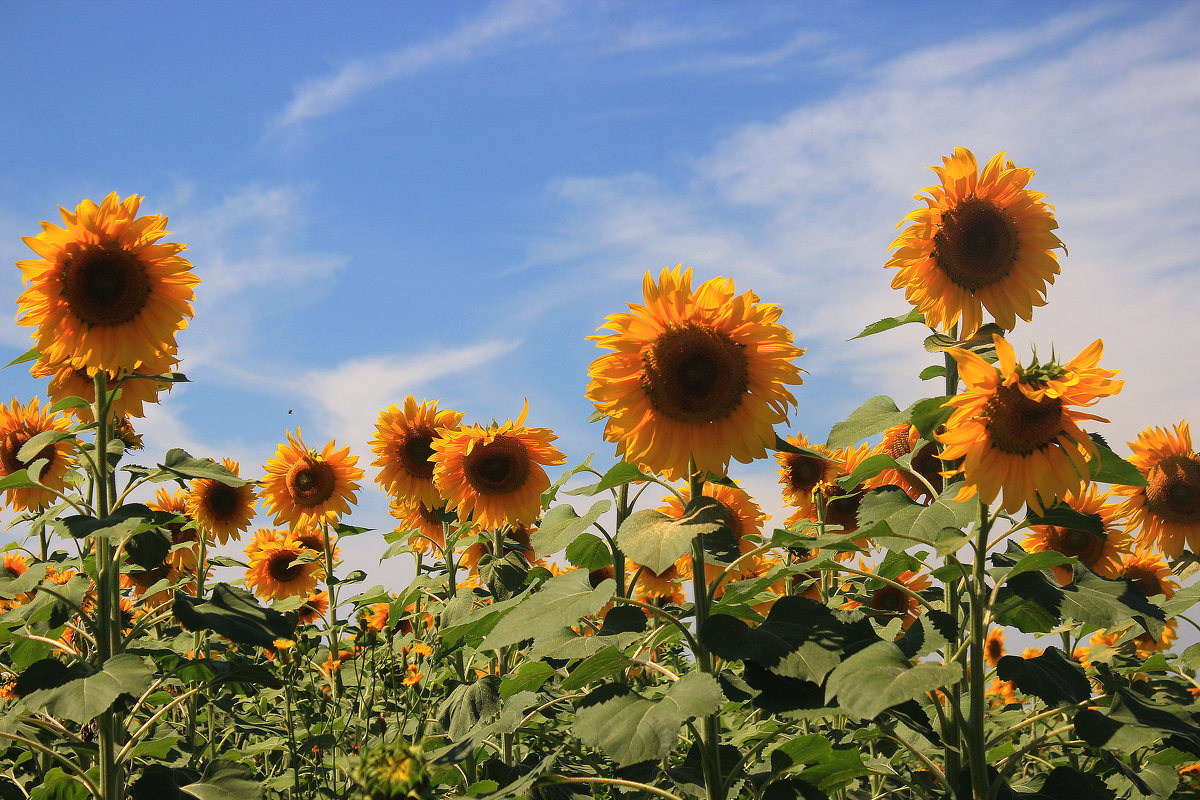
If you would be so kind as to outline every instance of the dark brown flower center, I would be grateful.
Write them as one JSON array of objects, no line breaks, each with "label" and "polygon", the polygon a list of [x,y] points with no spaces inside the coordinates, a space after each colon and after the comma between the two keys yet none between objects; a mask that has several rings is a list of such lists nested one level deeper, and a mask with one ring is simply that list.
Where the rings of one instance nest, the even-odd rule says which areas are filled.
[{"label": "dark brown flower center", "polygon": [[115,243],[85,244],[67,256],[62,271],[62,295],[74,315],[89,326],[114,326],[127,323],[136,318],[146,305],[151,293],[151,285],[144,266],[137,256]]},{"label": "dark brown flower center", "polygon": [[1088,531],[1048,526],[1045,541],[1046,548],[1067,556],[1077,557],[1084,565],[1093,566],[1103,552],[1104,540]]},{"label": "dark brown flower center", "polygon": [[203,498],[203,504],[214,519],[225,521],[233,518],[241,508],[240,493],[238,489],[216,481],[212,481],[205,491]]},{"label": "dark brown flower center", "polygon": [[299,555],[289,550],[278,550],[270,555],[267,565],[268,573],[275,582],[283,584],[296,580],[300,575],[303,569],[303,565],[294,563]]},{"label": "dark brown flower center", "polygon": [[435,468],[432,459],[434,451],[431,445],[435,435],[432,430],[422,429],[411,429],[397,448],[396,453],[397,460],[401,467],[412,477],[424,480],[431,480]]},{"label": "dark brown flower center", "polygon": [[789,454],[787,460],[787,474],[789,485],[794,492],[808,494],[817,484],[823,473],[823,463],[815,457],[795,454]]},{"label": "dark brown flower center", "polygon": [[54,445],[47,445],[27,461],[21,460],[18,455],[23,446],[40,431],[33,431],[28,424],[22,424],[20,428],[8,432],[0,437],[0,463],[6,475],[25,468],[41,459],[45,459],[49,462],[48,466],[53,464],[57,452]]},{"label": "dark brown flower center", "polygon": [[1200,460],[1180,455],[1172,455],[1163,459],[1148,475],[1150,485],[1146,489],[1147,506],[1156,515],[1169,522],[1184,523],[1200,522]]},{"label": "dark brown flower center", "polygon": [[841,526],[845,532],[852,532],[858,529],[857,515],[862,500],[866,491],[858,490],[848,493],[836,486],[827,491],[839,493],[840,495],[827,500],[825,512],[825,523]]},{"label": "dark brown flower center", "polygon": [[333,495],[336,482],[336,477],[332,466],[326,462],[311,456],[304,456],[291,467],[286,478],[286,488],[296,506],[305,507],[317,506],[326,501]]},{"label": "dark brown flower center", "polygon": [[940,229],[934,237],[933,256],[939,269],[953,282],[973,293],[1007,276],[1015,263],[1018,246],[1018,237],[1015,223],[1007,213],[989,200],[970,198],[942,214]]},{"label": "dark brown flower center", "polygon": [[516,437],[503,435],[495,438],[492,442],[476,446],[464,459],[464,470],[467,481],[478,493],[492,495],[508,494],[522,488],[530,472],[531,464],[525,445]]},{"label": "dark brown flower center", "polygon": [[1166,588],[1163,582],[1153,570],[1135,563],[1127,566],[1122,571],[1119,577],[1134,581],[1148,597],[1160,594],[1166,594]]},{"label": "dark brown flower center", "polygon": [[1053,443],[1062,431],[1062,402],[1060,398],[1043,397],[1040,401],[1031,399],[1015,384],[998,386],[985,409],[985,426],[990,436],[992,446],[1007,453],[1015,455],[1028,455]]},{"label": "dark brown flower center", "polygon": [[655,409],[667,417],[689,424],[703,424],[726,418],[737,409],[748,387],[748,362],[742,346],[723,333],[701,325],[688,324],[672,327],[657,338],[649,352],[643,355],[642,385]]},{"label": "dark brown flower center", "polygon": [[874,591],[869,606],[874,610],[893,613],[886,616],[895,616],[908,609],[908,595],[894,586],[884,586]]}]

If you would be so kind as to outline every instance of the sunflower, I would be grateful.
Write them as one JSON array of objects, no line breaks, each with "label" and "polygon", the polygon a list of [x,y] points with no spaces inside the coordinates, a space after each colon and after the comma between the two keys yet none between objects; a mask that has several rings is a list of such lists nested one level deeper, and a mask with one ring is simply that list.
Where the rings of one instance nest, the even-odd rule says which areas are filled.
[{"label": "sunflower", "polygon": [[[820,490],[824,500],[824,522],[828,525],[839,525],[844,533],[852,533],[858,530],[858,511],[868,488],[864,483],[845,489],[841,488],[836,482],[822,483]],[[855,448],[843,448],[836,451],[839,468],[837,479],[847,477],[853,473],[863,461],[873,453],[869,445],[863,444]],[[818,512],[815,508],[812,513],[813,522],[818,520]],[[856,540],[856,545],[869,542],[865,540]]]},{"label": "sunflower", "polygon": [[517,420],[484,427],[473,425],[454,430],[445,430],[433,441],[434,483],[446,502],[447,508],[456,511],[460,519],[470,518],[483,529],[492,530],[514,522],[533,522],[541,511],[541,493],[551,485],[543,466],[562,464],[567,458],[551,444],[557,437],[550,429],[525,427],[524,423],[528,410],[527,401]]},{"label": "sunflower", "polygon": [[8,476],[43,461],[37,480],[48,488],[15,488],[4,491],[7,505],[15,511],[34,510],[47,506],[54,501],[55,496],[50,490],[61,492],[65,487],[65,475],[74,462],[75,441],[68,439],[45,446],[30,458],[22,460],[19,456],[22,447],[37,434],[50,431],[66,432],[70,426],[67,418],[41,410],[37,398],[31,399],[28,405],[22,405],[15,397],[9,406],[0,405],[0,477]]},{"label": "sunflower", "polygon": [[[120,575],[120,584],[123,589],[131,591],[143,606],[158,607],[173,602],[175,590],[189,595],[195,592],[196,584],[194,580],[183,581],[193,575],[187,575],[168,559],[157,567],[139,572],[125,571]],[[165,587],[149,595],[146,594],[148,590],[162,581],[167,581]]]},{"label": "sunflower", "polygon": [[[79,397],[90,405],[67,408],[66,412],[80,422],[89,423],[94,421],[92,405],[95,401],[95,388],[94,377],[100,370],[79,366],[71,361],[51,361],[43,353],[30,369],[34,378],[51,377],[47,387],[47,395],[55,403],[70,397]],[[107,390],[111,392],[120,386],[121,391],[112,401],[113,419],[145,416],[144,404],[157,402],[159,392],[172,386],[147,378],[128,378],[121,384],[113,373],[105,371]],[[173,353],[162,353],[152,360],[138,362],[132,371],[141,375],[159,375],[173,371],[179,362]]]},{"label": "sunflower", "polygon": [[363,624],[366,630],[377,633],[382,633],[387,626],[390,613],[391,605],[389,601],[384,601],[372,604],[363,611]]},{"label": "sunflower", "polygon": [[278,525],[284,522],[299,526],[317,522],[336,522],[339,516],[350,511],[350,504],[356,502],[357,482],[365,473],[356,467],[357,457],[349,455],[349,446],[337,450],[333,440],[326,444],[320,454],[304,446],[298,429],[295,437],[287,431],[288,444],[280,444],[274,457],[264,465],[264,487],[267,513],[275,515],[274,523]]},{"label": "sunflower", "polygon": [[[763,523],[770,518],[746,491],[738,487],[718,483],[706,482],[702,494],[719,502],[725,510],[726,522],[738,544],[740,553],[747,554],[761,544]],[[673,494],[663,497],[664,504],[658,511],[673,519],[682,519],[686,503],[690,502],[690,490],[686,487],[681,487],[682,500]],[[684,555],[676,563],[678,573],[685,578],[692,578],[691,559],[689,555]],[[710,582],[718,577],[724,569],[724,564],[706,563],[706,579]],[[730,578],[736,580],[750,565],[744,563],[741,568],[732,573]]]},{"label": "sunflower", "polygon": [[1122,555],[1114,577],[1134,581],[1148,597],[1162,594],[1165,599],[1171,599],[1179,587],[1170,567],[1157,552],[1140,550]]},{"label": "sunflower", "polygon": [[961,336],[972,336],[982,324],[985,308],[1006,331],[1015,328],[1015,317],[1030,321],[1033,307],[1044,305],[1046,290],[1060,270],[1054,250],[1065,247],[1053,232],[1057,227],[1052,207],[1043,202],[1044,194],[1024,188],[1035,172],[1030,168],[1017,168],[1000,153],[993,157],[980,173],[973,153],[959,146],[952,157],[944,157],[944,167],[931,167],[942,182],[919,192],[914,198],[928,206],[909,213],[901,223],[912,222],[888,248],[896,250],[884,267],[898,269],[891,287],[905,289],[906,299],[922,313],[928,326],[948,332],[961,317]]},{"label": "sunflower", "polygon": [[255,594],[262,599],[275,599],[312,594],[317,584],[317,574],[321,567],[320,560],[297,563],[305,554],[312,555],[312,551],[288,533],[282,537],[269,540],[256,539],[255,543],[247,548],[249,564],[245,579],[246,585],[252,588]]},{"label": "sunflower", "polygon": [[380,413],[376,428],[376,437],[371,442],[372,451],[377,456],[372,465],[381,468],[376,480],[388,494],[397,500],[422,503],[429,508],[441,507],[442,500],[433,482],[434,465],[432,443],[442,430],[458,430],[464,414],[449,410],[438,410],[438,402],[423,401],[419,406],[412,394],[405,398],[403,412],[394,403]]},{"label": "sunflower", "polygon": [[1015,682],[1010,681],[1006,681],[996,678],[989,685],[985,694],[996,699],[991,702],[992,705],[1006,706],[1020,703],[1015,694],[1016,690]]},{"label": "sunflower", "polygon": [[421,501],[392,500],[389,513],[399,521],[396,531],[412,531],[409,541],[410,549],[424,554],[432,551],[440,552],[445,547],[444,528],[438,509],[428,507]]},{"label": "sunflower", "polygon": [[1147,479],[1149,485],[1144,487],[1114,486],[1114,492],[1127,498],[1121,505],[1120,512],[1126,519],[1126,531],[1137,532],[1137,544],[1142,547],[1155,547],[1171,558],[1178,558],[1185,548],[1194,553],[1200,548],[1200,455],[1193,449],[1188,422],[1184,419],[1170,431],[1158,428],[1148,428],[1137,436],[1137,441],[1128,444],[1133,452],[1129,459]]},{"label": "sunflower", "polygon": [[818,487],[834,483],[842,469],[835,452],[821,444],[809,444],[802,433],[798,438],[788,435],[787,442],[795,446],[813,450],[826,456],[822,458],[810,455],[778,451],[775,456],[778,464],[779,483],[783,486],[783,501],[787,505],[797,509],[785,522],[789,528],[799,521],[812,518],[815,506],[814,492]]},{"label": "sunflower", "polygon": [[[908,629],[920,614],[920,602],[908,592],[918,592],[930,587],[929,575],[906,571],[890,579],[909,590],[907,592],[900,588],[871,578],[869,584],[876,584],[871,590],[870,599],[865,603],[852,599],[843,605],[845,609],[861,607],[867,610],[868,615],[886,622],[891,619],[902,619],[902,629]],[[860,568],[867,571],[866,564],[860,564]]]},{"label": "sunflower", "polygon": [[679,573],[677,567],[673,564],[660,573],[656,573],[650,568],[627,559],[627,568],[636,578],[635,589],[642,595],[656,599],[669,599],[682,594],[682,589],[681,585],[682,577]]},{"label": "sunflower", "polygon": [[1094,443],[1077,425],[1082,420],[1108,421],[1072,408],[1091,405],[1100,397],[1118,393],[1124,382],[1111,379],[1117,372],[1097,367],[1103,352],[1103,341],[1097,340],[1066,365],[1034,363],[1025,368],[1016,363],[1012,346],[1000,336],[994,336],[999,370],[976,354],[960,348],[947,351],[954,357],[967,389],[944,404],[954,409],[939,440],[947,446],[939,457],[945,462],[963,458],[963,464],[954,471],[963,473],[965,484],[956,499],[962,502],[978,492],[984,502],[990,504],[1003,492],[1002,508],[1010,514],[1018,511],[1024,503],[1039,514],[1069,493],[1078,495],[1089,473],[1087,461],[1097,453]]},{"label": "sunflower", "polygon": [[[1106,578],[1116,578],[1120,568],[1121,560],[1131,540],[1117,525],[1118,511],[1116,504],[1108,504],[1109,493],[1098,494],[1094,484],[1090,484],[1085,494],[1077,498],[1072,492],[1064,496],[1063,501],[1079,513],[1099,515],[1105,534],[1100,536],[1088,531],[1049,525],[1030,526],[1020,545],[1030,553],[1050,550],[1073,557],[1093,571]],[[1060,584],[1065,586],[1073,581],[1073,572],[1069,565],[1053,567]]]},{"label": "sunflower", "polygon": [[599,347],[614,351],[598,357],[590,366],[587,397],[607,419],[604,437],[617,445],[617,455],[674,479],[685,479],[690,456],[700,471],[725,474],[731,457],[744,464],[766,456],[766,447],[775,441],[774,424],[787,421],[788,409],[797,403],[785,384],[801,384],[800,371],[792,362],[805,352],[792,343],[792,333],[777,323],[783,308],[775,304],[760,304],[752,291],[736,296],[732,280],[712,278],[692,293],[690,268],[681,272],[682,266],[663,270],[657,285],[649,272],[642,283],[646,306],[630,304],[631,313],[610,314],[604,326],[614,333],[590,337]]},{"label": "sunflower", "polygon": [[999,628],[991,628],[987,633],[984,645],[984,659],[986,663],[993,667],[997,665],[1001,657],[1005,656],[1005,649],[1004,645],[1005,639],[1003,629]]},{"label": "sunflower", "polygon": [[[318,578],[323,578],[325,574],[324,549],[324,532],[318,527],[308,526],[287,531],[263,528],[256,531],[251,541],[245,548],[246,555],[251,559],[269,545],[281,541],[284,537],[289,537],[303,547],[320,558],[314,562],[317,566],[314,575]],[[333,544],[332,553],[335,563],[340,560],[340,549],[336,545],[337,538],[332,537]]]},{"label": "sunflower", "polygon": [[19,577],[27,571],[28,567],[28,561],[21,553],[14,551],[6,551],[3,556],[3,562],[0,566],[0,570],[9,577],[14,579]]},{"label": "sunflower", "polygon": [[329,594],[327,589],[320,592],[310,594],[302,603],[298,609],[298,623],[303,624],[312,624],[322,619],[328,611],[329,603]]},{"label": "sunflower", "polygon": [[[913,471],[927,482],[934,490],[942,486],[941,473],[945,468],[938,458],[936,442],[921,443],[921,436],[916,426],[909,423],[902,423],[885,430],[883,439],[872,454],[881,453],[896,459],[911,453],[910,465]],[[889,467],[871,481],[871,486],[895,485],[904,490],[913,500],[920,501],[924,498],[933,499],[927,486],[903,470]]]},{"label": "sunflower", "polygon": [[88,199],[81,202],[73,213],[60,209],[65,228],[42,222],[43,232],[23,240],[40,258],[17,262],[27,287],[18,299],[18,324],[34,326],[38,349],[51,361],[70,362],[76,366],[103,369],[111,373],[134,371],[141,362],[152,362],[163,354],[176,352],[175,333],[186,327],[199,278],[190,272],[191,264],[181,255],[184,245],[160,241],[167,232],[165,215],[136,217],[142,197],[133,195],[120,202],[114,191],[98,206]]},{"label": "sunflower", "polygon": [[169,523],[163,527],[171,534],[172,548],[166,560],[177,569],[185,573],[194,574],[197,568],[199,531],[187,510],[187,496],[181,488],[171,492],[161,488],[156,491],[154,499],[147,502],[147,507],[154,511],[171,514],[185,519]]},{"label": "sunflower", "polygon": [[[255,487],[248,483],[241,486],[231,486],[214,479],[198,479],[193,482],[187,497],[187,513],[208,533],[210,543],[215,538],[218,543],[223,545],[231,539],[238,540],[241,533],[248,529],[255,514]],[[238,462],[225,458],[222,465],[234,475],[238,476],[240,467]]]}]

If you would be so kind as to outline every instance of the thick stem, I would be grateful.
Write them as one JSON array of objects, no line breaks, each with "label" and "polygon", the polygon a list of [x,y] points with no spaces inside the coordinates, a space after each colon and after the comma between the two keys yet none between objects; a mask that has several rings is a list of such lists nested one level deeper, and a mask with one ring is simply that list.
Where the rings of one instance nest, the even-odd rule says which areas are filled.
[{"label": "thick stem", "polygon": [[969,663],[969,708],[966,735],[972,790],[975,800],[986,800],[989,796],[989,782],[987,772],[985,727],[987,704],[985,693],[985,676],[986,672],[984,660],[989,594],[986,582],[986,563],[988,536],[992,527],[987,505],[979,501],[980,514],[972,581],[970,592],[970,645],[968,653]]},{"label": "thick stem", "polygon": [[[704,548],[701,535],[692,541],[692,565],[694,602],[696,613],[696,656],[697,664],[701,670],[712,675],[716,672],[711,655],[703,643],[702,632],[708,620],[710,611],[710,601],[706,576]],[[719,750],[721,735],[719,712],[704,717],[702,731],[702,766],[704,774],[707,800],[725,800],[725,788],[723,784]],[[689,497],[693,503],[703,495],[704,475],[697,470],[694,459],[689,460]]]}]

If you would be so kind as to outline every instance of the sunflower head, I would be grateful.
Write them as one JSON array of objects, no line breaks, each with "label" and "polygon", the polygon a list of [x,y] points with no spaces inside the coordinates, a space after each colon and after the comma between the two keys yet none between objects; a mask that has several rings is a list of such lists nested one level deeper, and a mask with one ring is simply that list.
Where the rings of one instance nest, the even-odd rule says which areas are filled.
[{"label": "sunflower head", "polygon": [[1169,430],[1151,427],[1139,434],[1135,442],[1128,443],[1132,452],[1129,461],[1135,465],[1147,480],[1148,485],[1143,487],[1115,486],[1113,492],[1127,497],[1119,509],[1126,518],[1126,530],[1137,535],[1138,546],[1145,548],[1158,548],[1168,557],[1177,558],[1185,548],[1194,553],[1200,548],[1200,455],[1193,449],[1188,422],[1184,420]]},{"label": "sunflower head", "polygon": [[1046,290],[1060,270],[1054,250],[1064,247],[1053,231],[1058,227],[1051,207],[1043,201],[1044,194],[1024,188],[1035,173],[1029,168],[1018,168],[1001,153],[995,155],[980,172],[974,154],[961,146],[938,167],[931,167],[941,181],[914,196],[927,205],[908,214],[900,224],[911,223],[891,245],[895,252],[884,267],[898,270],[891,287],[905,290],[906,298],[923,314],[928,325],[946,332],[961,320],[961,336],[973,335],[983,323],[983,311],[990,313],[1001,327],[1011,331],[1017,317],[1030,321],[1033,307],[1044,305]]},{"label": "sunflower head", "polygon": [[398,521],[396,531],[411,531],[408,544],[414,551],[422,553],[439,552],[445,547],[444,527],[441,515],[444,511],[440,507],[430,508],[421,501],[406,501],[393,499],[388,510]]},{"label": "sunflower head", "polygon": [[38,349],[52,362],[71,362],[75,367],[103,369],[111,373],[135,371],[140,362],[151,362],[176,351],[175,333],[186,326],[198,279],[190,270],[192,265],[180,255],[183,245],[159,241],[166,235],[166,217],[159,215],[137,217],[142,197],[134,195],[120,201],[114,191],[98,206],[90,200],[81,201],[74,213],[60,208],[65,228],[42,222],[43,232],[23,240],[40,258],[17,262],[27,287],[18,300],[19,324],[34,327]]},{"label": "sunflower head", "polygon": [[[198,479],[193,482],[187,497],[187,512],[209,535],[209,541],[217,540],[220,544],[240,538],[241,533],[248,529],[255,514],[256,495],[253,484],[247,483],[240,486],[231,486],[214,479]],[[235,477],[239,475],[240,464],[227,458],[222,463]]]},{"label": "sunflower head", "polygon": [[1119,393],[1123,382],[1111,379],[1117,372],[1097,367],[1104,348],[1099,339],[1066,364],[1034,362],[1025,368],[1017,364],[1012,347],[1000,336],[993,337],[999,361],[995,368],[978,355],[965,349],[951,349],[966,389],[945,404],[954,410],[938,438],[946,446],[939,457],[943,461],[963,460],[955,472],[964,475],[964,486],[957,499],[964,500],[978,492],[985,503],[992,503],[1003,491],[1002,508],[1014,514],[1025,504],[1039,513],[1070,493],[1078,495],[1089,474],[1087,460],[1097,452],[1094,444],[1078,425],[1081,420],[1107,421],[1077,409],[1094,404],[1101,397]]},{"label": "sunflower head", "polygon": [[[1099,517],[1103,530],[1103,536],[1092,531],[1052,525],[1035,525],[1030,527],[1023,538],[1021,545],[1027,552],[1053,551],[1076,558],[1094,572],[1110,579],[1117,577],[1122,557],[1131,540],[1119,527],[1117,505],[1107,503],[1109,493],[1098,493],[1094,484],[1090,484],[1080,497],[1068,492],[1063,499],[1066,504],[1080,513]],[[1067,585],[1073,581],[1073,570],[1066,565],[1054,567],[1054,571],[1061,585]]]},{"label": "sunflower head", "polygon": [[686,477],[690,457],[701,472],[726,473],[731,458],[746,463],[766,455],[766,446],[775,441],[774,424],[785,421],[795,399],[785,385],[802,383],[799,370],[792,362],[805,352],[793,344],[791,332],[776,322],[783,311],[779,305],[761,303],[752,292],[736,295],[732,280],[714,277],[692,292],[690,270],[672,269],[664,269],[657,284],[648,272],[643,283],[645,305],[630,305],[631,312],[610,315],[604,327],[613,333],[591,337],[602,348],[613,351],[597,358],[590,367],[587,397],[608,420],[604,434],[623,458],[674,479]]},{"label": "sunflower head", "polygon": [[295,437],[287,431],[288,443],[279,445],[275,456],[264,465],[264,492],[267,513],[275,514],[275,525],[287,523],[298,526],[319,522],[335,522],[341,515],[349,512],[364,473],[356,467],[357,457],[349,455],[349,446],[338,449],[332,440],[319,453],[304,446],[298,429]]},{"label": "sunflower head", "polygon": [[[21,457],[21,451],[27,442],[39,434],[51,431],[66,432],[70,426],[67,419],[40,408],[38,400],[34,397],[28,405],[21,404],[15,397],[10,405],[0,405],[0,478],[24,470],[33,469],[38,481],[52,490],[61,491],[65,486],[65,475],[74,462],[75,442],[69,438],[43,447],[38,452]],[[56,495],[44,488],[13,488],[4,491],[5,502],[11,509],[19,511],[40,509],[54,502]]]},{"label": "sunflower head", "polygon": [[394,404],[381,412],[376,427],[376,436],[371,442],[372,451],[377,456],[372,465],[381,468],[376,480],[385,491],[396,500],[419,502],[430,508],[437,508],[443,503],[433,482],[434,465],[432,443],[442,430],[455,430],[459,428],[464,415],[459,412],[438,408],[438,402],[424,401],[418,405],[414,397],[410,395],[405,398],[403,411]]},{"label": "sunflower head", "polygon": [[261,599],[276,599],[302,595],[310,595],[314,592],[321,563],[313,552],[289,533],[279,537],[256,539],[255,544],[247,548],[250,561],[245,580],[248,587]]},{"label": "sunflower head", "polygon": [[803,434],[798,437],[788,435],[787,442],[791,445],[813,451],[812,455],[780,450],[775,454],[784,503],[797,510],[786,520],[786,525],[790,526],[803,519],[810,519],[814,512],[816,491],[836,481],[842,465],[835,452],[822,445],[808,443]]},{"label": "sunflower head", "polygon": [[461,519],[470,519],[483,529],[492,530],[517,522],[533,522],[541,512],[541,495],[551,484],[543,466],[561,464],[567,457],[551,444],[558,437],[549,429],[527,427],[524,423],[528,410],[527,402],[517,420],[485,427],[474,425],[443,431],[433,442],[434,482],[448,509],[455,511]]}]

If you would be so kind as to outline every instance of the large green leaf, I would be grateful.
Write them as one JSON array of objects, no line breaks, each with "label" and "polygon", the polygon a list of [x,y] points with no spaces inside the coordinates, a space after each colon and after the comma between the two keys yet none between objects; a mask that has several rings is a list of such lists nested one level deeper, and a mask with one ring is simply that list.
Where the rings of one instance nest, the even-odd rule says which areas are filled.
[{"label": "large green leaf", "polygon": [[1091,459],[1088,463],[1091,479],[1098,482],[1131,486],[1147,486],[1148,482],[1146,478],[1134,465],[1117,455],[1104,444],[1093,437],[1093,441],[1098,451],[1098,456]]},{"label": "large green leaf", "polygon": [[846,419],[834,425],[827,440],[826,446],[832,448],[846,447],[908,420],[908,412],[900,410],[893,399],[885,395],[880,395],[867,400]]},{"label": "large green leaf", "polygon": [[573,507],[567,504],[556,506],[546,513],[531,539],[532,546],[537,554],[547,557],[566,548],[581,534],[594,524],[611,506],[611,499],[602,499],[595,502],[583,517],[578,516]]},{"label": "large green leaf", "polygon": [[237,643],[269,647],[278,638],[292,639],[295,634],[295,621],[280,612],[261,606],[251,593],[219,582],[213,587],[211,599],[204,601],[177,591],[175,595],[174,615],[188,631],[211,630]]},{"label": "large green leaf", "polygon": [[526,640],[555,633],[576,623],[581,617],[598,612],[614,596],[615,582],[608,578],[593,589],[586,573],[581,570],[574,570],[553,578],[506,614],[487,635],[482,644],[483,648],[496,650]]},{"label": "large green leaf", "polygon": [[675,519],[655,510],[643,510],[631,514],[620,527],[617,537],[618,546],[632,559],[657,573],[663,573],[682,555],[690,551],[692,541],[698,536],[714,533],[727,526],[727,511],[720,502],[708,497],[700,497],[689,502],[681,518]]},{"label": "large green leaf", "polygon": [[487,675],[469,684],[461,684],[454,688],[438,708],[439,720],[452,739],[457,740],[467,738],[475,724],[499,714],[501,709],[500,686],[500,678],[494,675]]},{"label": "large green leaf", "polygon": [[637,466],[621,460],[606,472],[598,483],[567,491],[566,494],[591,496],[603,491],[636,481],[650,480],[651,476],[644,474]]},{"label": "large green leaf", "polygon": [[243,486],[252,483],[235,475],[227,468],[211,459],[203,458],[199,459],[193,458],[185,451],[177,447],[168,451],[163,463],[157,466],[167,474],[167,480],[172,478],[183,481],[198,479],[209,479],[233,487]]},{"label": "large green leaf", "polygon": [[567,482],[570,478],[579,473],[590,469],[591,462],[595,455],[593,452],[587,456],[581,463],[563,472],[553,484],[541,494],[541,507],[546,508],[554,500],[558,492]]},{"label": "large green leaf", "polygon": [[889,707],[924,696],[929,692],[957,682],[962,676],[961,666],[955,662],[947,665],[929,662],[920,663],[914,666],[895,643],[880,641],[856,653],[841,663],[829,676],[826,688],[829,695],[837,698],[839,705],[849,713],[867,719],[873,719]]},{"label": "large green leaf", "polygon": [[1091,688],[1084,671],[1078,664],[1064,657],[1061,651],[1054,647],[1049,647],[1039,656],[1032,658],[1024,658],[1017,656],[1003,656],[997,666],[997,676],[1002,680],[1011,681],[1025,694],[1035,696],[1051,706],[1063,704],[1076,704],[1091,697]]},{"label": "large green leaf", "polygon": [[501,682],[499,693],[502,700],[507,700],[514,695],[522,691],[536,692],[555,672],[554,668],[542,661],[527,661],[515,672],[504,676]]},{"label": "large green leaf", "polygon": [[838,665],[844,648],[860,634],[835,617],[829,609],[819,602],[799,596],[784,596],[774,603],[765,622],[755,628],[728,614],[715,614],[709,618],[700,633],[702,641],[714,655],[727,660],[752,661],[781,676],[819,682]]},{"label": "large green leaf", "polygon": [[[77,674],[82,665],[63,674],[69,679],[52,688],[41,688],[23,696],[24,704],[31,710],[43,710],[52,716],[85,724],[109,708],[122,693],[138,696],[150,686],[154,675],[140,657],[130,654],[121,654],[111,658],[98,670],[93,671],[89,668],[85,674]],[[29,668],[38,669],[38,663]]]},{"label": "large green leaf", "polygon": [[562,687],[563,691],[575,691],[590,683],[616,674],[630,666],[632,662],[616,647],[611,645],[591,656],[575,667],[571,669],[570,674],[563,682]]},{"label": "large green leaf", "polygon": [[1079,511],[1064,502],[1055,506],[1045,510],[1043,514],[1039,515],[1031,511],[1027,516],[1026,521],[1031,525],[1047,525],[1065,529],[1085,532],[1101,538],[1105,538],[1105,527],[1100,514],[1084,513]]},{"label": "large green leaf", "polygon": [[709,674],[697,671],[688,673],[670,687],[660,699],[647,699],[622,683],[607,684],[593,691],[581,701],[576,714],[575,732],[585,744],[601,749],[622,767],[644,761],[662,759],[673,751],[679,740],[679,729],[686,720],[716,712],[720,705],[722,696],[717,680]]},{"label": "large green leaf", "polygon": [[854,336],[851,340],[865,337],[889,330],[902,325],[917,322],[924,323],[924,316],[918,309],[914,308],[903,315],[885,318],[867,326],[858,335]]}]

